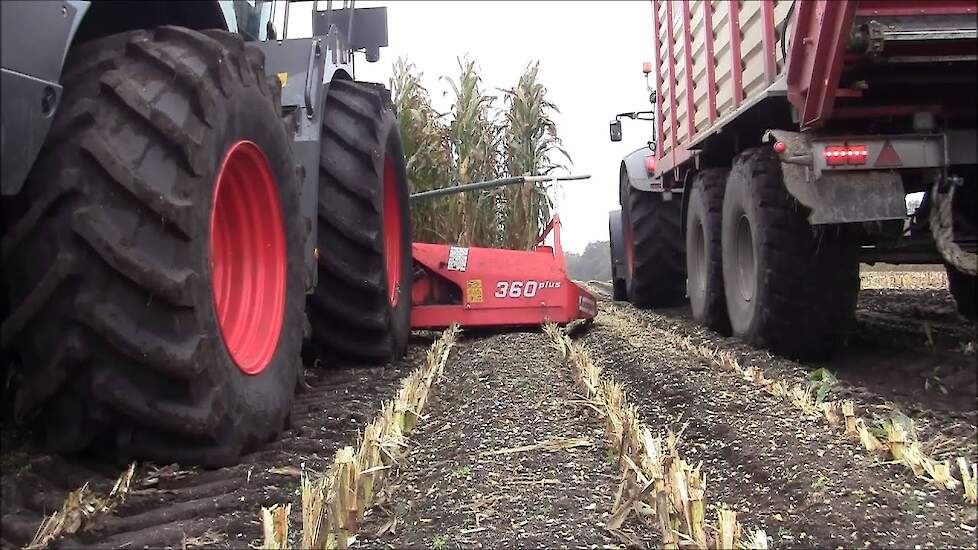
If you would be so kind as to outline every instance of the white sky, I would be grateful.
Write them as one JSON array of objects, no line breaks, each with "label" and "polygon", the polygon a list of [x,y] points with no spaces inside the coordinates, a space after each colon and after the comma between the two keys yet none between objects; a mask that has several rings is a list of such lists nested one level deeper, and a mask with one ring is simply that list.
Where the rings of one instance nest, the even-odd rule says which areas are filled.
[{"label": "white sky", "polygon": [[[554,116],[560,138],[574,162],[570,172],[592,174],[591,180],[564,183],[555,200],[563,223],[562,241],[566,251],[579,252],[591,241],[607,240],[608,212],[618,208],[618,168],[623,155],[646,144],[652,135],[651,123],[626,120],[623,124],[624,141],[612,144],[608,137],[608,124],[616,112],[649,109],[648,95],[641,67],[653,54],[651,31],[651,1],[612,2],[467,2],[357,1],[356,7],[387,6],[390,47],[382,48],[380,61],[370,64],[357,54],[355,79],[389,84],[394,60],[405,55],[421,72],[436,109],[444,113],[450,104],[449,87],[438,76],[458,77],[457,58],[467,54],[477,62],[486,89],[507,88],[516,84],[528,62],[540,60],[540,81],[548,88],[548,98],[562,111]],[[294,3],[290,8],[289,37],[309,36],[311,3]],[[276,8],[276,19],[282,19],[281,5]],[[343,3],[335,0],[334,9]]]}]

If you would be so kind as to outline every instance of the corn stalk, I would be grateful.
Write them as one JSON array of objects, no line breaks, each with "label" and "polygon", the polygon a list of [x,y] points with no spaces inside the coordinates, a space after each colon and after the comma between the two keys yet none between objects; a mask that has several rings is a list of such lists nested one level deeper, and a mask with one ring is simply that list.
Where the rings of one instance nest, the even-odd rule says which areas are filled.
[{"label": "corn stalk", "polygon": [[[538,81],[538,63],[529,65],[516,86],[502,91],[506,107],[502,112],[494,106],[499,97],[486,93],[474,60],[460,57],[458,78],[441,77],[450,87],[452,103],[449,113],[439,114],[432,106],[429,92],[421,83],[422,72],[402,58],[395,63],[391,84],[393,100],[398,114],[411,192],[508,176],[543,175],[564,167],[550,159],[553,153],[567,154],[561,147],[551,115],[558,108],[546,99],[546,90]],[[482,190],[412,203],[412,226],[415,241],[521,249],[531,249],[542,226],[550,218],[550,203],[543,182],[500,190]]]}]

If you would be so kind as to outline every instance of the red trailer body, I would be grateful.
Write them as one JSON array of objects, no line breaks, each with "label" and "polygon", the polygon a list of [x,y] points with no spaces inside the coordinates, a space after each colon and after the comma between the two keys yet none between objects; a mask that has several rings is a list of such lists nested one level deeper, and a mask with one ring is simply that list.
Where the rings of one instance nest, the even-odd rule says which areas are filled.
[{"label": "red trailer body", "polygon": [[[910,18],[923,21],[960,16],[975,17],[975,0],[862,0],[728,1],[652,0],[655,85],[658,104],[656,115],[656,175],[665,177],[664,186],[670,189],[673,181],[683,178],[684,168],[704,148],[704,142],[764,100],[777,97],[785,110],[789,106],[797,112],[799,129],[822,128],[832,117],[865,120],[920,111],[922,107],[934,109],[943,102],[939,89],[926,105],[912,90],[906,90],[902,101],[897,97],[877,98],[858,86],[839,85],[844,73],[862,70],[865,52],[850,44],[854,23],[901,21]],[[888,42],[878,59],[897,61],[888,65],[895,71],[930,61],[951,61],[975,55],[975,43],[969,33],[974,29],[942,29],[943,37],[918,25],[910,30],[891,29],[890,36],[869,38]]]},{"label": "red trailer body", "polygon": [[652,0],[653,111],[620,113],[611,124],[611,139],[621,141],[621,118],[654,121],[654,141],[624,157],[620,166],[620,231],[611,230],[611,241],[620,240],[626,268],[614,278],[632,303],[641,307],[670,307],[688,299],[694,318],[707,326],[798,358],[824,357],[845,340],[846,327],[852,323],[858,291],[860,262],[945,264],[950,288],[963,315],[975,317],[978,234],[978,108],[978,29],[976,0]]},{"label": "red trailer body", "polygon": [[[418,268],[412,290],[411,326],[415,329],[438,329],[457,323],[463,327],[538,326],[546,321],[564,324],[576,319],[592,319],[597,313],[596,300],[592,295],[575,284],[568,278],[560,237],[560,219],[556,215],[545,229],[534,251],[524,251],[418,243],[413,244],[413,259]],[[554,237],[553,247],[544,245],[547,236],[552,233]]]}]

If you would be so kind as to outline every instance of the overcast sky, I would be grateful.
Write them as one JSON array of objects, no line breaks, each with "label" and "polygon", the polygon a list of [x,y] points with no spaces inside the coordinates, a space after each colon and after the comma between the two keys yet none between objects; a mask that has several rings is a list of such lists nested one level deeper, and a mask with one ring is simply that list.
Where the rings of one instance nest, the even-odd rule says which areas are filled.
[{"label": "overcast sky", "polygon": [[[423,83],[431,93],[435,109],[447,111],[451,97],[447,84],[439,76],[458,77],[457,57],[467,54],[478,63],[483,82],[489,89],[513,87],[529,62],[540,60],[540,79],[548,90],[548,98],[561,109],[554,117],[563,144],[573,159],[572,173],[591,173],[592,179],[562,184],[555,201],[563,223],[563,241],[565,250],[579,253],[590,241],[607,240],[607,213],[618,208],[618,169],[622,156],[645,144],[652,134],[650,122],[624,121],[623,142],[611,143],[608,138],[608,123],[617,112],[650,108],[641,64],[652,57],[651,2],[461,2],[357,1],[356,7],[387,6],[390,47],[382,48],[380,61],[369,64],[357,53],[356,79],[389,84],[393,62],[404,55],[423,72]],[[309,36],[311,3],[294,3],[290,9],[289,37]]]}]

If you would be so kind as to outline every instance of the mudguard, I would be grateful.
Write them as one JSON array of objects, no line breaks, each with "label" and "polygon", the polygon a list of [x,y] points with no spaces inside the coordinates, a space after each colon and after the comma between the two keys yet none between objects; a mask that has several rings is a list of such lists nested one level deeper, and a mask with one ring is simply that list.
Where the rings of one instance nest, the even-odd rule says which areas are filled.
[{"label": "mudguard", "polygon": [[630,185],[636,189],[644,191],[662,190],[661,178],[655,178],[647,173],[646,166],[646,158],[654,154],[647,145],[630,153],[623,158],[622,164],[627,174]]}]

